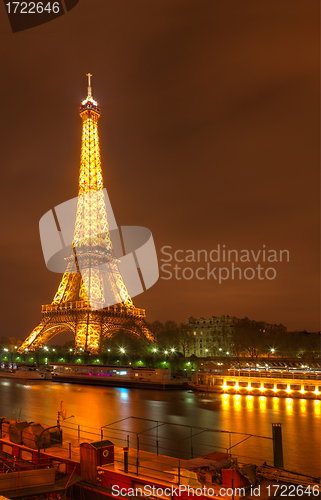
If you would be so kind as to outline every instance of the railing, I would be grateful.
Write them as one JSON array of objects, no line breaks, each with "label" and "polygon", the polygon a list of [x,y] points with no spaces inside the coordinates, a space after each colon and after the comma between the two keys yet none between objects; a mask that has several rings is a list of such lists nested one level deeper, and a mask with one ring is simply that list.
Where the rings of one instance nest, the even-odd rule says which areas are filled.
[{"label": "railing", "polygon": [[[129,417],[102,426],[100,430],[87,426],[65,421],[61,423],[64,439],[61,445],[50,446],[41,453],[18,446],[25,453],[31,453],[32,457],[28,463],[34,470],[34,453],[38,454],[37,465],[53,467],[57,470],[65,464],[65,475],[79,469],[80,453],[80,443],[87,442],[95,442],[108,439],[115,445],[115,459],[111,464],[113,472],[128,473],[147,476],[154,479],[155,484],[161,477],[166,481],[179,484],[184,473],[185,460],[206,455],[214,451],[218,451],[224,454],[226,458],[245,463],[259,464],[264,456],[264,462],[273,465],[272,437],[246,433],[179,424],[157,420]],[[13,456],[13,449],[16,445],[7,441],[0,441],[2,450],[3,445],[12,446],[12,450],[10,456],[16,472],[23,468]],[[248,454],[248,440],[252,441],[252,453],[263,453],[263,457],[253,457]],[[222,446],[216,445],[216,437],[219,433]],[[3,451],[0,455],[0,463],[3,458]],[[104,468],[105,472],[108,467],[108,463]]]},{"label": "railing", "polygon": [[64,302],[60,304],[54,305],[50,304],[44,305],[42,305],[42,311],[43,313],[48,312],[77,309],[86,309],[90,310],[90,308],[88,304],[87,304],[83,301],[76,301],[74,302]]},{"label": "railing", "polygon": [[[258,457],[249,456],[246,452],[246,448],[241,448],[238,453],[236,448],[250,438],[258,442],[262,440],[272,441],[272,437],[229,431],[173,423],[135,417],[127,417],[127,418],[102,426],[100,430],[92,427],[70,422],[61,422],[60,425],[63,430],[63,443],[59,448],[63,454],[64,458],[79,461],[79,443],[84,442],[95,442],[103,440],[109,440],[116,446],[122,449],[126,447],[135,452],[135,462],[138,472],[142,470],[140,462],[144,451],[155,455],[155,460],[159,463],[160,457],[164,455],[164,461],[166,465],[166,456],[171,458],[176,467],[180,467],[181,461],[190,459],[217,451],[225,453],[229,457],[233,454],[237,459],[246,463],[250,460],[255,461],[261,461]],[[273,449],[271,445],[264,458],[268,463],[272,464]],[[219,434],[224,437],[225,443],[221,446],[215,444],[215,436]],[[262,445],[255,444],[254,449],[261,450]],[[51,453],[50,449],[45,453]],[[123,456],[120,461],[123,463]]]},{"label": "railing", "polygon": [[[251,434],[207,428],[141,418],[135,417],[128,417],[121,420],[106,425],[101,428],[101,440],[109,439],[110,441],[116,440],[119,445],[137,449],[137,457],[139,460],[139,451],[145,451],[150,452],[156,455],[164,455],[177,459],[180,467],[180,460],[185,460],[206,455],[215,451],[225,452],[227,456],[231,456],[231,450],[235,451],[235,447],[242,443],[246,440],[252,438],[268,440],[272,440],[271,437],[262,436]],[[225,446],[219,446],[215,444],[215,437],[218,433],[225,438]],[[237,458],[247,460],[255,458],[238,454]],[[134,426],[143,428],[139,431],[130,429]],[[128,424],[129,429],[122,428],[124,424]],[[240,438],[242,440],[234,442]]]},{"label": "railing", "polygon": [[236,377],[259,378],[284,379],[295,380],[321,380],[321,373],[309,372],[300,372],[274,371],[257,371],[247,370],[249,371],[241,370],[228,370],[224,372],[224,377]]},{"label": "railing", "polygon": [[[72,451],[79,447],[80,441],[97,441],[109,439],[119,446],[127,446],[139,450],[152,452],[157,455],[161,454],[178,458],[191,458],[217,450],[223,451],[230,455],[230,450],[239,443],[232,444],[232,437],[237,435],[242,436],[242,440],[250,438],[273,439],[269,437],[245,433],[193,426],[133,417],[128,417],[119,421],[104,425],[99,429],[71,422],[63,421],[57,426],[45,427],[38,437],[28,430],[26,435],[30,439],[40,443],[41,448],[35,448],[34,453],[39,454],[41,450],[49,450],[53,446],[69,453],[68,459],[72,458]],[[49,444],[41,439],[43,434],[53,428],[64,429],[63,438],[55,436],[53,443]],[[208,435],[213,435],[218,433],[226,437],[226,446],[211,445]],[[13,442],[6,439],[1,441],[6,448],[16,446]],[[203,442],[195,440],[195,436],[199,436],[207,434]],[[123,423],[127,424],[129,428],[122,428]],[[169,436],[172,432],[175,438]],[[133,425],[137,430],[132,430]],[[68,434],[67,430],[73,432]]]},{"label": "railing", "polygon": [[[73,302],[64,302],[60,304],[54,305],[52,304],[42,305],[42,313],[57,312],[67,310],[82,310],[91,311],[91,308],[89,304],[83,301],[77,301]],[[116,314],[126,314],[132,316],[136,316],[145,317],[145,310],[137,308],[128,308],[124,306],[114,305],[113,306],[103,307],[103,306],[99,309],[95,310],[95,312],[108,312]]]}]

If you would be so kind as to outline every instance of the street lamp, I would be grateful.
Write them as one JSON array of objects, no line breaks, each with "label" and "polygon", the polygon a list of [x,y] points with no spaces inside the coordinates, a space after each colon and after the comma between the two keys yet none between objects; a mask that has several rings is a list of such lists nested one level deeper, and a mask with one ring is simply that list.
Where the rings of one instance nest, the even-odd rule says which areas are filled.
[{"label": "street lamp", "polygon": [[157,348],[153,348],[152,350],[153,354],[153,369],[155,366],[155,356],[157,352]]}]

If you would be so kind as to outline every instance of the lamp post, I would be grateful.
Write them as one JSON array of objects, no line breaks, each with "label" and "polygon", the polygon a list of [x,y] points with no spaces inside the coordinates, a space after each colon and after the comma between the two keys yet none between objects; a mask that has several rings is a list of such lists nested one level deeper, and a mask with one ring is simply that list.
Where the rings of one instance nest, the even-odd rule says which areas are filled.
[{"label": "lamp post", "polygon": [[153,348],[152,350],[153,354],[153,368],[155,368],[155,357],[157,352],[157,348]]},{"label": "lamp post", "polygon": [[273,356],[275,352],[275,348],[270,348],[268,352],[268,359],[270,355],[270,352]]},{"label": "lamp post", "polygon": [[120,352],[121,364],[123,364],[123,356],[126,352],[124,348],[121,347],[120,350],[119,348]]},{"label": "lamp post", "polygon": [[[175,370],[174,356],[176,351],[175,352],[175,348],[171,348],[170,350],[171,356],[171,361],[170,366],[172,374],[173,376],[173,373]],[[179,371],[179,367],[178,365],[178,369]]]}]

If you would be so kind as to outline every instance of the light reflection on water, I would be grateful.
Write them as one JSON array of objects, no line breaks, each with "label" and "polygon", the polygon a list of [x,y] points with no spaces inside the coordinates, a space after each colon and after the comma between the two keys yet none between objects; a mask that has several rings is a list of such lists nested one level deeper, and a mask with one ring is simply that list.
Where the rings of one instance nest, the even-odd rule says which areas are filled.
[{"label": "light reflection on water", "polygon": [[[220,430],[254,434],[260,436],[272,437],[272,423],[282,423],[284,462],[285,468],[316,476],[320,476],[320,418],[321,402],[316,400],[245,395],[192,393],[185,391],[164,391],[131,389],[65,384],[42,381],[17,382],[10,380],[0,380],[0,415],[9,418],[14,418],[13,411],[17,416],[21,410],[21,419],[42,422],[52,426],[55,422],[61,399],[65,402],[67,415],[76,415],[70,422],[98,429],[104,425],[132,416],[180,424],[192,425]],[[273,463],[273,449],[271,440],[252,437],[243,443],[235,445],[245,437],[234,434],[232,438],[232,452],[249,462],[254,461],[258,464],[265,462]],[[209,435],[197,437],[198,442],[205,446],[209,441],[219,449],[225,449],[229,446],[227,434],[212,433],[209,440]],[[184,437],[180,429],[162,426],[163,438],[175,439]],[[137,421],[127,421],[126,429],[134,431],[142,424]]]}]

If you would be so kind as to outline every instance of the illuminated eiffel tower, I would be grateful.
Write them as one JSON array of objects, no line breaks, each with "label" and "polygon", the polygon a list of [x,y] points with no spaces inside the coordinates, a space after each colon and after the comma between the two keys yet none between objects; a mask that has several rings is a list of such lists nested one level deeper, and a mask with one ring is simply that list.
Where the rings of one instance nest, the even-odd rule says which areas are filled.
[{"label": "illuminated eiffel tower", "polygon": [[[119,272],[110,235],[104,198],[102,194],[103,185],[98,132],[99,106],[92,96],[91,83],[91,74],[88,74],[88,95],[80,107],[80,115],[83,121],[78,201],[73,243],[74,254],[66,258],[67,266],[56,294],[51,304],[42,306],[42,320],[18,349],[20,353],[35,350],[42,347],[56,335],[69,329],[75,336],[75,352],[82,350],[93,354],[99,351],[101,339],[113,337],[120,329],[131,335],[153,341],[155,340],[144,320],[146,311],[135,307]],[[106,302],[106,285],[106,279],[118,304],[103,307]],[[106,276],[97,264],[105,262],[108,254],[109,267],[112,271]],[[86,202],[86,196],[96,191],[98,195],[97,201],[93,206]],[[91,297],[87,297],[89,289]]]}]

